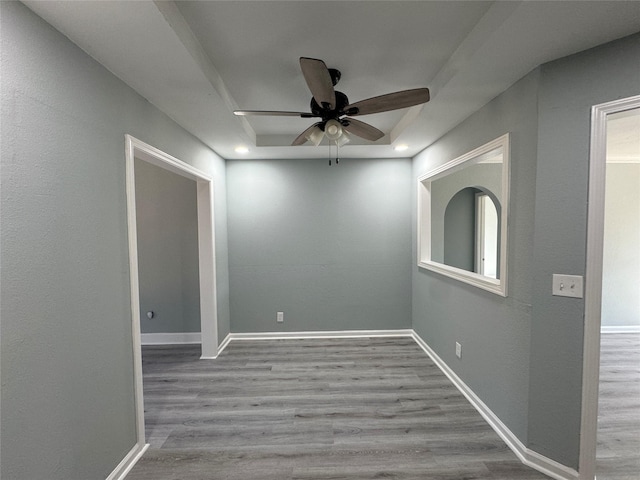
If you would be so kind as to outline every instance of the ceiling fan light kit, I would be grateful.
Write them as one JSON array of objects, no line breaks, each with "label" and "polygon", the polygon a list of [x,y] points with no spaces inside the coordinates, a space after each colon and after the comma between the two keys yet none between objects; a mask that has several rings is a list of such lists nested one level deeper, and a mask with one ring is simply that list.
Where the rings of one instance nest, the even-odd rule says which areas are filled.
[{"label": "ceiling fan light kit", "polygon": [[324,130],[325,135],[329,140],[333,141],[337,141],[341,136],[343,131],[342,126],[336,119],[331,119],[326,122]]},{"label": "ceiling fan light kit", "polygon": [[336,69],[329,69],[322,60],[304,57],[300,57],[300,66],[307,85],[312,94],[310,105],[311,112],[242,110],[233,111],[235,115],[244,116],[248,115],[293,116],[304,118],[320,118],[321,120],[305,130],[293,141],[292,146],[302,145],[308,141],[318,147],[324,136],[338,146],[344,145],[350,140],[349,133],[370,141],[376,141],[384,137],[385,133],[373,126],[349,117],[391,111],[429,102],[429,90],[425,88],[410,89],[370,98],[351,104],[345,94],[334,89],[341,77],[341,72]]},{"label": "ceiling fan light kit", "polygon": [[343,131],[341,135],[336,141],[336,146],[341,147],[348,143],[351,139],[349,134],[345,131]]},{"label": "ceiling fan light kit", "polygon": [[314,144],[314,146],[318,146],[321,142],[324,136],[323,130],[316,124],[305,134],[304,138]]}]

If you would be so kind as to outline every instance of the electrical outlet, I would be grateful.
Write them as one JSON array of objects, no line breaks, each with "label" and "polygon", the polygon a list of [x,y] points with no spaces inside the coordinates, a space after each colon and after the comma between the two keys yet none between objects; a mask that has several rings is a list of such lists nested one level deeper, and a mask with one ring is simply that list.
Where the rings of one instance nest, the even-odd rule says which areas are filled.
[{"label": "electrical outlet", "polygon": [[458,342],[456,342],[455,345],[455,351],[456,357],[460,359],[461,357],[461,344]]},{"label": "electrical outlet", "polygon": [[284,315],[283,312],[277,312],[277,320],[276,318],[277,323],[283,323],[284,319]]}]

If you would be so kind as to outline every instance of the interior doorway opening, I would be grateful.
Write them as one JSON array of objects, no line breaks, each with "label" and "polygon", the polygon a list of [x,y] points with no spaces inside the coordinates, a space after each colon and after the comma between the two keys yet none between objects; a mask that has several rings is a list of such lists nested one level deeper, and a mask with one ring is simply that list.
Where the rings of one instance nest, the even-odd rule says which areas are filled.
[{"label": "interior doorway opening", "polygon": [[586,264],[585,285],[585,310],[582,391],[582,406],[579,471],[581,480],[592,480],[596,477],[599,390],[600,382],[602,311],[603,303],[603,260],[605,225],[605,201],[607,158],[607,127],[610,116],[640,108],[640,95],[614,101],[592,107],[591,126],[591,146],[590,150]]},{"label": "interior doorway opening", "polygon": [[638,472],[640,465],[640,409],[638,402],[640,396],[640,302],[638,291],[640,277],[640,108],[607,115],[607,139],[603,252],[603,268],[601,322],[600,375],[596,461],[596,478],[607,479],[622,478],[621,471],[627,469]]},{"label": "interior doorway opening", "polygon": [[139,285],[141,314],[140,319],[142,345],[181,343],[201,343],[198,256],[196,182],[136,158],[135,166]]},{"label": "interior doorway opening", "polygon": [[201,350],[201,358],[216,358],[218,353],[217,313],[216,302],[213,184],[212,177],[188,164],[161,151],[129,135],[125,136],[126,149],[125,153],[128,231],[130,279],[133,347],[134,353],[134,369],[138,447],[142,448],[145,444],[144,407],[142,377],[142,352],[141,345],[139,277],[136,204],[135,161],[144,161],[196,182],[197,200],[198,261],[199,273]]}]

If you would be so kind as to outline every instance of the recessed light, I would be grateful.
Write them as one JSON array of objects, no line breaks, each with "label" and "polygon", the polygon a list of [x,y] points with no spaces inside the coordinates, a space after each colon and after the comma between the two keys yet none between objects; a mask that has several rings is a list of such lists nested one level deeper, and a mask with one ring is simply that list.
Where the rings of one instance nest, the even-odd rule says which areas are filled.
[{"label": "recessed light", "polygon": [[246,154],[250,151],[249,150],[246,146],[238,146],[235,148],[235,152],[239,154]]},{"label": "recessed light", "polygon": [[404,151],[406,151],[409,147],[408,145],[404,144],[400,144],[396,146],[395,145],[394,150],[399,152]]}]

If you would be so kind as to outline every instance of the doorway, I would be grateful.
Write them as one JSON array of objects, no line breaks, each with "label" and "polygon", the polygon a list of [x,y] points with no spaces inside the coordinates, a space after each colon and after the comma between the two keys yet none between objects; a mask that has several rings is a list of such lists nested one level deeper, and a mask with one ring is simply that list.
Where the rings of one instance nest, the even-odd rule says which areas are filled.
[{"label": "doorway", "polygon": [[597,444],[596,459],[596,477],[601,480],[613,480],[637,476],[640,471],[640,374],[640,298],[638,291],[640,278],[640,108],[607,115],[607,143],[603,262],[603,285],[601,311],[601,338]]},{"label": "doorway", "polygon": [[136,219],[138,250],[138,270],[141,314],[140,320],[143,354],[145,345],[186,343],[197,344],[201,342],[199,301],[199,290],[196,182],[141,160],[135,159],[136,201]]},{"label": "doorway", "polygon": [[585,286],[585,311],[582,392],[582,410],[579,472],[581,480],[593,480],[596,474],[597,462],[598,405],[599,404],[601,336],[603,307],[603,289],[605,222],[607,155],[607,132],[608,122],[614,115],[630,113],[636,109],[640,109],[640,95],[599,105],[592,107],[591,128],[591,149],[589,175],[587,242]]},{"label": "doorway", "polygon": [[201,358],[206,359],[216,358],[218,353],[217,315],[216,300],[213,186],[213,180],[209,175],[127,134],[125,138],[126,183],[129,255],[133,347],[134,351],[134,371],[136,406],[136,423],[138,446],[143,449],[145,442],[144,409],[142,379],[142,359],[140,321],[140,305],[135,185],[135,161],[144,161],[196,182],[197,202],[198,256],[200,303]]},{"label": "doorway", "polygon": [[499,219],[497,210],[493,201],[489,195],[483,192],[476,193],[476,266],[475,271],[481,275],[493,278],[497,278],[498,272],[498,253]]}]

